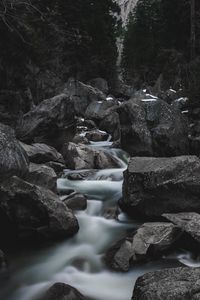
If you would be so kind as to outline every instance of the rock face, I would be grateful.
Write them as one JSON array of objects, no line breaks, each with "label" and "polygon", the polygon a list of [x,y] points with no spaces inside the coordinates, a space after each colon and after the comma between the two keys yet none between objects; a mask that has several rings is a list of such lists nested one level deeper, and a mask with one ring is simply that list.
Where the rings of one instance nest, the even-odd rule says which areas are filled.
[{"label": "rock face", "polygon": [[166,250],[170,248],[180,235],[181,230],[176,226],[171,223],[158,222],[156,223],[146,223],[141,226],[133,235],[126,238],[116,244],[108,250],[106,256],[105,260],[108,266],[113,269],[119,271],[128,271],[130,267],[137,263],[141,261],[146,261],[150,259],[156,258],[160,255]]},{"label": "rock face", "polygon": [[87,300],[80,292],[71,286],[63,283],[55,283],[46,293],[42,298],[41,300]]},{"label": "rock face", "polygon": [[184,231],[186,232],[199,243],[200,243],[200,214],[187,212],[189,213],[168,214],[163,214],[164,217],[170,221],[175,224]]},{"label": "rock face", "polygon": [[99,90],[98,89],[74,79],[69,79],[63,90],[63,91],[69,98],[74,107],[76,115],[84,116],[85,112],[86,109],[91,102],[96,101],[101,101],[106,99],[105,95]]},{"label": "rock face", "polygon": [[168,300],[195,300],[200,299],[200,284],[199,280],[200,276],[200,268],[172,268],[148,273],[142,276],[137,279],[133,293],[132,300],[159,300],[163,299]]},{"label": "rock face", "polygon": [[188,154],[189,144],[187,123],[179,109],[174,106],[172,106],[161,100],[157,99],[131,99],[120,106],[118,110],[121,127],[121,144],[123,149],[133,156],[153,156],[162,157],[175,156],[184,154]]},{"label": "rock face", "polygon": [[85,195],[81,194],[75,192],[67,196],[63,199],[63,201],[68,208],[72,210],[85,210],[87,207],[87,197]]},{"label": "rock face", "polygon": [[55,240],[61,238],[66,238],[75,234],[78,230],[78,223],[75,217],[60,200],[58,196],[50,191],[38,186],[29,183],[22,180],[17,177],[13,177],[8,180],[3,182],[0,187],[0,230],[1,242],[10,243],[22,241],[23,242],[27,241],[32,242],[43,242],[49,240]]},{"label": "rock face", "polygon": [[98,150],[94,148],[85,145],[79,144],[69,143],[64,147],[63,151],[63,155],[65,159],[66,164],[68,168],[73,169],[79,170],[84,169],[98,169],[117,168],[118,166],[118,162],[108,153],[102,150]]},{"label": "rock face", "polygon": [[28,166],[29,162],[28,157],[26,153],[19,143],[15,137],[14,131],[8,126],[4,125],[0,123],[0,180],[3,180],[11,176],[16,175],[20,177],[25,175],[28,171]]},{"label": "rock face", "polygon": [[28,156],[30,161],[34,163],[42,163],[53,162],[64,163],[64,160],[61,154],[54,148],[45,144],[37,143],[31,145],[23,144],[25,143],[20,143],[23,148],[26,152]]},{"label": "rock face", "polygon": [[113,142],[114,141],[120,141],[121,139],[121,137],[120,122],[118,113],[114,111],[115,112],[113,112],[105,117],[100,123],[99,126],[102,130],[104,130],[112,135]]},{"label": "rock face", "polygon": [[61,141],[63,144],[63,140],[67,140],[70,134],[71,135],[73,131],[74,117],[74,108],[72,103],[69,98],[66,94],[62,94],[43,101],[37,106],[23,116],[22,121],[17,130],[19,138],[23,141],[28,143],[32,143],[33,141],[45,143],[50,145],[54,145],[59,148]]},{"label": "rock face", "polygon": [[56,192],[56,186],[57,176],[54,170],[50,167],[45,165],[30,163],[29,167],[29,171],[27,175],[26,176],[26,180],[31,183],[35,185],[41,186],[47,189],[49,189],[55,192]]},{"label": "rock face", "polygon": [[124,173],[123,195],[123,199],[121,203],[123,209],[130,215],[136,217],[144,216],[152,218],[160,216],[164,213],[189,212],[200,212],[200,160],[195,156],[178,156],[180,157],[164,158],[157,158],[139,157],[131,158],[127,169]]},{"label": "rock face", "polygon": [[94,101],[88,106],[86,110],[85,115],[86,118],[94,120],[96,122],[98,122],[102,120],[107,116],[111,114],[112,112],[116,110],[118,106],[116,101],[115,100],[111,100],[109,101]]}]

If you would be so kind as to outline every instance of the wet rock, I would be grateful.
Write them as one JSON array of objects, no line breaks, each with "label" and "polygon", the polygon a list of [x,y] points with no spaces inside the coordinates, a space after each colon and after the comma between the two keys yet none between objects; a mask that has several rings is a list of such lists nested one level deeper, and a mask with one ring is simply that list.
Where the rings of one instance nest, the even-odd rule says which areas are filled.
[{"label": "wet rock", "polygon": [[22,101],[20,96],[19,93],[7,90],[1,90],[0,93],[0,118],[1,122],[14,128],[16,127],[17,123],[22,115]]},{"label": "wet rock", "polygon": [[105,79],[101,78],[93,78],[95,79],[91,79],[88,83],[89,85],[94,87],[95,88],[96,88],[101,91],[106,95],[108,94],[109,90],[108,83]]},{"label": "wet rock", "polygon": [[118,105],[116,101],[115,100],[112,100],[108,101],[94,101],[88,106],[86,111],[85,114],[86,118],[94,120],[96,122],[103,120],[103,119],[117,109]]},{"label": "wet rock", "polygon": [[29,161],[25,151],[24,150],[21,146],[19,142],[16,138],[14,132],[10,127],[0,123],[0,180],[3,180],[11,176],[16,175],[20,177],[25,175],[28,171],[28,169]]},{"label": "wet rock", "polygon": [[53,191],[56,192],[56,186],[57,176],[55,172],[52,168],[45,165],[30,163],[29,168],[29,173],[26,175],[25,180],[35,185],[37,185]]},{"label": "wet rock", "polygon": [[86,133],[86,138],[90,141],[98,142],[102,141],[106,141],[107,140],[109,136],[108,133],[98,130],[92,130],[94,131],[90,131]]},{"label": "wet rock", "polygon": [[119,116],[121,128],[121,144],[122,148],[130,154],[134,156],[138,155],[141,156],[150,156],[153,154],[153,150],[151,134],[147,125],[146,118],[146,113],[145,109],[140,100],[136,101],[129,100],[120,106],[118,109]]},{"label": "wet rock", "polygon": [[72,210],[85,210],[87,207],[87,197],[85,195],[81,194],[74,192],[76,193],[71,193],[70,195],[65,197],[65,199],[63,199],[63,201],[68,208]]},{"label": "wet rock", "polygon": [[46,293],[42,298],[41,300],[87,300],[78,290],[69,285],[62,283],[55,283]]},{"label": "wet rock", "polygon": [[200,274],[200,268],[186,268],[175,268],[165,269],[148,273],[142,276],[137,279],[133,293],[132,300],[148,300],[150,299],[155,300],[159,300],[163,299],[168,300],[195,300],[200,299],[200,284],[199,280]]},{"label": "wet rock", "polygon": [[126,102],[119,107],[118,111],[120,119],[121,129],[121,140],[122,148],[133,156],[153,156],[164,157],[188,154],[189,147],[188,132],[188,127],[187,122],[177,107],[170,105],[163,101],[158,99],[135,99],[135,98]]},{"label": "wet rock", "polygon": [[170,221],[186,232],[199,243],[200,243],[200,214],[195,213],[191,212],[185,212],[187,213],[168,214],[163,214],[163,215],[166,219]]},{"label": "wet rock", "polygon": [[31,162],[41,164],[39,163],[44,163],[52,161],[53,162],[64,163],[64,159],[62,155],[54,148],[45,144],[39,143],[37,143],[30,145],[25,144],[21,142],[21,145],[26,152]]},{"label": "wet rock", "polygon": [[181,230],[176,226],[171,223],[158,222],[154,223],[146,223],[141,226],[134,234],[122,240],[117,243],[107,251],[106,258],[105,260],[108,266],[113,269],[119,271],[128,271],[130,268],[132,266],[139,262],[157,258],[162,255],[164,251],[168,250],[180,236]]},{"label": "wet rock", "polygon": [[46,241],[69,237],[75,234],[79,229],[77,220],[70,210],[64,205],[57,195],[50,191],[22,180],[17,177],[13,177],[8,180],[3,182],[0,186],[0,230],[1,242],[7,244],[13,244],[25,242],[33,243],[37,242],[42,243]]},{"label": "wet rock", "polygon": [[81,116],[85,116],[85,111],[89,104],[94,101],[101,101],[106,99],[105,95],[99,90],[98,89],[74,79],[69,79],[63,90],[63,91],[70,99],[73,104],[75,111],[76,114]]},{"label": "wet rock", "polygon": [[151,218],[160,216],[164,213],[189,212],[200,212],[200,204],[199,200],[200,194],[200,159],[195,156],[179,156],[177,157],[167,158],[139,157],[131,158],[127,169],[124,173],[123,195],[123,199],[120,205],[128,214],[137,218],[140,216],[145,216]]},{"label": "wet rock", "polygon": [[64,140],[66,141],[70,139],[74,134],[74,110],[73,105],[68,96],[64,94],[59,95],[54,97],[43,101],[37,106],[23,116],[21,123],[18,127],[17,133],[19,138],[24,142],[29,144],[33,142],[43,143],[60,148]]},{"label": "wet rock", "polygon": [[72,142],[76,144],[85,144],[85,145],[89,144],[89,143],[88,139],[84,136],[79,134],[76,134],[73,139]]},{"label": "wet rock", "polygon": [[112,113],[108,115],[100,122],[99,127],[100,129],[104,130],[110,134],[111,134],[113,141],[117,141],[118,139],[120,142],[121,134],[120,127],[120,123],[119,116],[117,112],[112,112]]},{"label": "wet rock", "polygon": [[69,143],[64,147],[63,151],[63,155],[65,159],[66,164],[68,168],[73,169],[79,170],[84,169],[99,169],[116,168],[118,167],[118,163],[116,159],[109,154],[108,152],[101,150],[96,149],[85,145],[70,143]]}]

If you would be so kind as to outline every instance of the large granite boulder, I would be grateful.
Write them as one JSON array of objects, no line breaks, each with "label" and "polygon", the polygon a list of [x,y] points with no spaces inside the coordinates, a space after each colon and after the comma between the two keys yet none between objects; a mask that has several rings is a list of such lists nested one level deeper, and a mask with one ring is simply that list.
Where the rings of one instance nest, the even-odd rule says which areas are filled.
[{"label": "large granite boulder", "polygon": [[142,276],[137,279],[133,293],[132,300],[196,300],[200,299],[200,280],[199,282],[200,274],[200,268],[186,268],[175,268],[165,269],[148,273]]},{"label": "large granite boulder", "polygon": [[56,192],[56,189],[57,175],[54,170],[54,169],[46,165],[42,164],[38,164],[30,163],[29,167],[29,171],[25,178],[26,180],[27,181],[35,185],[41,186],[47,189],[49,189],[55,192]]},{"label": "large granite boulder", "polygon": [[41,300],[87,300],[78,290],[69,285],[62,283],[56,283],[51,287],[50,287],[43,297],[42,296]]},{"label": "large granite boulder", "polygon": [[99,90],[98,89],[74,79],[69,79],[62,92],[66,94],[70,99],[74,107],[75,113],[78,115],[84,116],[85,115],[85,111],[89,104],[94,101],[101,101],[106,99],[106,96]]},{"label": "large granite boulder", "polygon": [[43,101],[37,106],[24,115],[21,122],[18,127],[17,133],[20,140],[24,142],[29,144],[33,142],[45,143],[49,145],[55,146],[57,148],[61,147],[63,140],[67,141],[69,139],[74,135],[74,128],[73,130],[74,122],[74,109],[73,104],[70,99],[66,94],[61,94],[54,97]]},{"label": "large granite boulder", "polygon": [[50,191],[22,180],[17,177],[13,177],[0,184],[0,233],[1,243],[10,244],[25,242],[31,242],[29,243],[37,242],[41,243],[50,240],[56,240],[60,238],[67,238],[78,232],[78,223],[75,217],[72,213],[62,202],[57,195]]},{"label": "large granite boulder", "polygon": [[121,127],[121,144],[123,149],[133,156],[155,156],[164,157],[188,154],[189,145],[188,134],[188,127],[187,122],[177,107],[168,104],[164,101],[157,99],[136,99],[134,98],[122,104],[118,109]]},{"label": "large granite boulder", "polygon": [[38,163],[38,164],[42,163],[53,162],[57,162],[62,164],[64,163],[64,159],[62,155],[54,148],[45,144],[39,143],[35,143],[31,145],[29,145],[25,144],[21,142],[20,143],[22,147],[26,152],[30,161],[34,163]]},{"label": "large granite boulder", "polygon": [[79,170],[84,169],[100,169],[115,168],[119,167],[119,165],[118,161],[107,152],[103,150],[97,149],[93,147],[88,146],[81,144],[68,143],[68,144],[64,146],[63,151],[63,155],[65,159],[66,164],[68,168],[73,169]]},{"label": "large granite boulder", "polygon": [[118,105],[117,101],[115,100],[111,100],[107,101],[94,101],[90,103],[85,112],[85,116],[86,118],[91,119],[98,123],[98,122],[102,121],[105,117],[113,113],[117,109]]},{"label": "large granite boulder", "polygon": [[109,114],[100,122],[99,127],[100,129],[104,130],[110,134],[111,134],[113,141],[121,141],[121,132],[119,116],[117,112],[115,111],[110,114]]},{"label": "large granite boulder", "polygon": [[150,259],[156,259],[160,256],[167,250],[172,247],[175,241],[179,238],[181,231],[179,228],[171,223],[159,222],[154,223],[146,223],[144,224],[132,234],[120,241],[115,244],[110,248],[108,250],[105,257],[105,261],[110,268],[117,271],[127,271],[133,266],[139,262],[147,261]]},{"label": "large granite boulder", "polygon": [[21,146],[19,142],[16,138],[13,130],[8,126],[0,123],[0,181],[5,179],[11,176],[16,175],[20,177],[25,175],[28,171],[29,160],[27,155],[23,148]]},{"label": "large granite boulder", "polygon": [[191,212],[200,212],[200,159],[195,156],[179,156],[169,158],[137,157],[131,158],[127,169],[124,173],[123,194],[123,199],[120,204],[125,211],[130,215],[136,217],[145,216],[151,218],[160,216],[164,213]]}]

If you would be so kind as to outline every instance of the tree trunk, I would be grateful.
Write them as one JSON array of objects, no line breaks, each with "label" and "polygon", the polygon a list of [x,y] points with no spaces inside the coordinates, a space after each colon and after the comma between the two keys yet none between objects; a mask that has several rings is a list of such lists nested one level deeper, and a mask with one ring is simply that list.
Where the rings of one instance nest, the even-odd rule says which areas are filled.
[{"label": "tree trunk", "polygon": [[192,61],[195,57],[196,51],[195,47],[196,49],[196,42],[195,25],[195,0],[191,0],[191,59]]}]

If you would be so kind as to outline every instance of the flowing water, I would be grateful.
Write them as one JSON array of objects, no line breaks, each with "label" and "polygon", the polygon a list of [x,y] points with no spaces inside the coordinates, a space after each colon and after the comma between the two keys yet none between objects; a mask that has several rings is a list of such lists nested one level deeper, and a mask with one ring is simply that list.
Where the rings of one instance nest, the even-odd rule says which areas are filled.
[{"label": "flowing water", "polygon": [[[110,148],[110,141],[100,143],[92,143],[92,147],[102,147],[112,155],[118,159],[120,168],[116,169],[109,169],[93,172],[91,176],[86,180],[74,181],[62,178],[58,180],[58,190],[64,192],[70,189],[86,194],[89,197],[87,210],[75,213],[79,222],[80,229],[77,235],[71,239],[47,248],[15,256],[12,262],[12,272],[4,287],[1,286],[0,299],[5,300],[34,300],[38,299],[39,295],[55,282],[63,282],[72,285],[85,295],[96,300],[130,300],[132,293],[135,281],[139,276],[151,270],[177,265],[178,260],[185,264],[194,265],[189,253],[177,253],[169,257],[153,262],[147,263],[136,267],[131,271],[127,273],[117,273],[109,271],[104,264],[102,257],[105,250],[124,235],[128,229],[133,229],[138,228],[139,224],[128,219],[124,213],[120,213],[117,220],[111,219],[106,219],[104,215],[106,208],[115,207],[117,200],[121,197],[122,189],[123,171],[125,170],[128,160],[127,154],[121,150],[114,149]],[[66,174],[73,171],[66,170]]]}]

